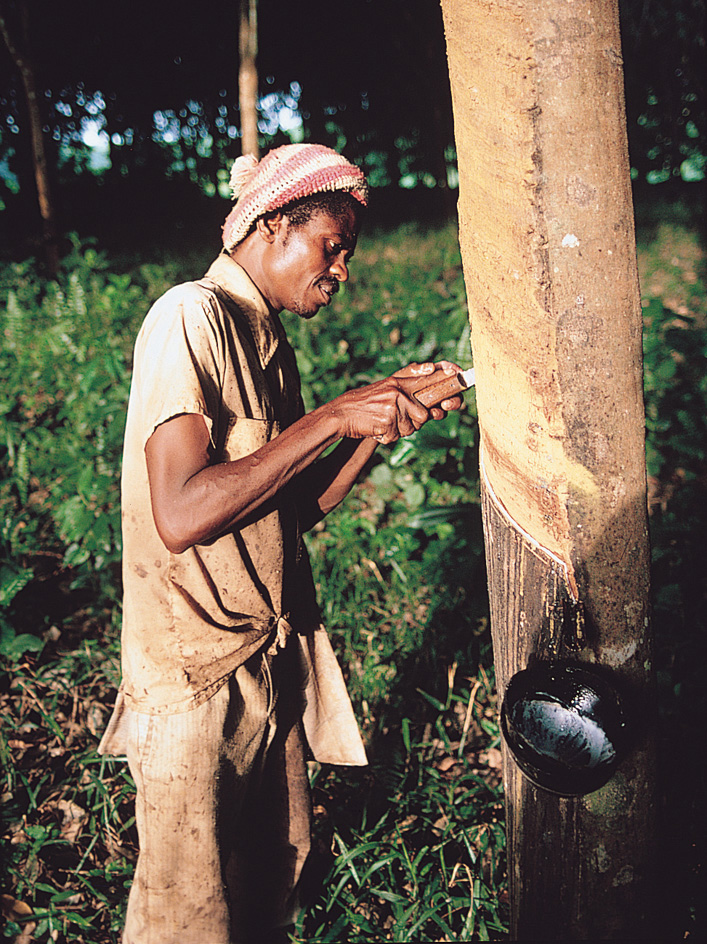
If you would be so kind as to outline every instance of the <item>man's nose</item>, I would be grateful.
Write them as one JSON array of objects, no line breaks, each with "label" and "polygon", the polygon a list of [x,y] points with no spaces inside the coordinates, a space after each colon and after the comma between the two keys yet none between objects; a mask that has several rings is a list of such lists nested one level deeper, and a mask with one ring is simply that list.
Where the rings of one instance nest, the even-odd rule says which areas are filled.
[{"label": "man's nose", "polygon": [[330,267],[330,270],[338,282],[347,282],[349,275],[347,264],[343,254],[335,259]]}]

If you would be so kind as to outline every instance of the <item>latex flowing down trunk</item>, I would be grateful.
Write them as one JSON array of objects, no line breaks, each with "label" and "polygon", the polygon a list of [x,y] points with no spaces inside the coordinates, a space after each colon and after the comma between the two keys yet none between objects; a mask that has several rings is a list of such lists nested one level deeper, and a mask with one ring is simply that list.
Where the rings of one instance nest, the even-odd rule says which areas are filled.
[{"label": "latex flowing down trunk", "polygon": [[[460,238],[469,306],[482,449],[481,476],[494,649],[499,696],[517,671],[553,656],[593,665],[619,689],[629,710],[631,749],[607,785],[585,796],[563,798],[531,785],[504,746],[512,938],[531,940],[639,938],[650,936],[654,827],[653,714],[642,377],[642,325],[624,111],[622,61],[616,1],[605,0],[442,0],[454,110],[460,181]],[[578,632],[581,636],[580,651],[569,651]],[[570,631],[567,614],[581,623]]]}]

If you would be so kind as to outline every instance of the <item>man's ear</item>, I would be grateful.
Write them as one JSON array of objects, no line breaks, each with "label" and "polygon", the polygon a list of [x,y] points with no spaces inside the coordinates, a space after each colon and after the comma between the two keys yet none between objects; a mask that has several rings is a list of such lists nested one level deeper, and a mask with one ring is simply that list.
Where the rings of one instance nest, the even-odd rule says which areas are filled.
[{"label": "man's ear", "polygon": [[281,212],[278,211],[261,217],[256,221],[256,229],[258,233],[265,241],[270,243],[274,242],[277,236],[286,227],[285,218]]}]

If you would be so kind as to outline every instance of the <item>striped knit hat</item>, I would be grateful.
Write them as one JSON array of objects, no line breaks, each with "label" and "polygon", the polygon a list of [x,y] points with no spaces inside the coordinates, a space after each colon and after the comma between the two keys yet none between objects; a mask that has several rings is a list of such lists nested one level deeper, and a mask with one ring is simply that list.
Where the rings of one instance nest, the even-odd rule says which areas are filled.
[{"label": "striped knit hat", "polygon": [[363,205],[367,205],[368,186],[361,170],[330,148],[316,144],[293,144],[279,147],[267,153],[259,162],[251,155],[241,156],[234,162],[231,173],[230,184],[235,204],[223,226],[223,245],[229,251],[245,238],[254,222],[266,213],[275,211],[295,200],[326,191],[339,191],[348,192]]}]

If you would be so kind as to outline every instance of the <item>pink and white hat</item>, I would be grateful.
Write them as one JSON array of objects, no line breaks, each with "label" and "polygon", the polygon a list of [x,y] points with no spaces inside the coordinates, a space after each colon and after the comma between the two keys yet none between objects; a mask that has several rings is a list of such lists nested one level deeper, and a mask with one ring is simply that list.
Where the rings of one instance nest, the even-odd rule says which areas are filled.
[{"label": "pink and white hat", "polygon": [[364,206],[367,206],[368,188],[365,176],[359,168],[328,147],[316,144],[292,144],[279,147],[269,152],[259,161],[252,155],[241,156],[234,162],[231,173],[230,184],[235,204],[223,226],[223,245],[228,250],[234,248],[247,234],[254,222],[265,213],[272,212],[295,200],[326,191],[341,191],[349,193]]}]

